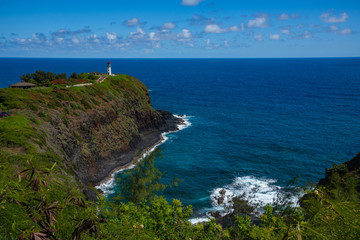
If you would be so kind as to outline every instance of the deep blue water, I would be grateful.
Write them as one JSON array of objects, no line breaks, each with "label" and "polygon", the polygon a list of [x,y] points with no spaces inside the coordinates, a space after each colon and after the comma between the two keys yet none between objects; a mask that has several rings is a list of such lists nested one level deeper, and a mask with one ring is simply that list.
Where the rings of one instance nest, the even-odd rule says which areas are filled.
[{"label": "deep blue water", "polygon": [[[164,157],[156,161],[158,168],[164,172],[164,180],[179,178],[184,181],[177,187],[165,192],[168,199],[177,198],[186,204],[192,204],[199,213],[211,207],[210,195],[217,188],[225,187],[234,192],[239,191],[249,183],[258,183],[261,187],[284,186],[293,176],[300,175],[300,184],[304,184],[308,181],[317,181],[324,176],[325,169],[335,163],[341,163],[355,156],[360,150],[360,58],[323,59],[111,59],[113,72],[127,74],[137,77],[149,87],[153,106],[157,109],[165,109],[177,114],[187,114],[192,125],[181,131],[167,135],[170,139],[159,147],[163,150]],[[32,59],[0,58],[1,88],[17,81],[19,75],[37,70],[68,73],[98,71],[105,72],[107,59]],[[259,198],[264,198],[272,192],[265,189]]]}]

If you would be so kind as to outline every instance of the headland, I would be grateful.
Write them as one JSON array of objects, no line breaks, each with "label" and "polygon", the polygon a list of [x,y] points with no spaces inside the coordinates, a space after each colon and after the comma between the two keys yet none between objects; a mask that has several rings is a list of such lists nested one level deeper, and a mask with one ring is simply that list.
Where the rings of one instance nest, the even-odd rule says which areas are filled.
[{"label": "headland", "polygon": [[[91,85],[81,86],[58,86],[24,89],[14,88],[0,89],[0,96],[3,109],[12,115],[3,119],[3,123],[8,122],[14,126],[21,121],[21,125],[16,129],[12,128],[4,129],[5,134],[3,150],[9,153],[34,158],[47,158],[43,164],[50,165],[55,162],[60,165],[63,174],[81,188],[89,199],[96,201],[96,194],[87,186],[95,186],[111,175],[113,171],[129,165],[147,149],[160,142],[162,133],[178,130],[178,125],[183,123],[183,119],[175,117],[172,113],[161,110],[155,110],[152,106],[147,87],[136,78],[125,75],[110,76],[102,82],[95,82]],[[29,132],[15,140],[12,136],[18,134],[17,132]]]}]

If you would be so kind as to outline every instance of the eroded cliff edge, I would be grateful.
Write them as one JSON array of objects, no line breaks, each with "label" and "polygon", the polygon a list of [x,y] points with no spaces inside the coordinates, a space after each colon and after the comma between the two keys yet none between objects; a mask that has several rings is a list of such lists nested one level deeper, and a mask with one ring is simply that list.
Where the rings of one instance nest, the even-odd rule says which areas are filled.
[{"label": "eroded cliff edge", "polygon": [[175,130],[182,120],[174,117],[171,113],[161,110],[157,111],[152,107],[147,87],[136,78],[125,75],[120,75],[113,77],[109,77],[106,81],[89,86],[68,88],[64,86],[26,90],[20,89],[0,89],[0,106],[11,113],[14,122],[18,118],[25,118],[29,123],[29,127],[33,132],[27,137],[28,145],[9,141],[1,148],[13,154],[36,154],[55,153],[65,169],[63,174],[74,175],[86,186],[92,186],[107,177],[113,170],[130,162],[144,150],[161,140],[161,133]]}]

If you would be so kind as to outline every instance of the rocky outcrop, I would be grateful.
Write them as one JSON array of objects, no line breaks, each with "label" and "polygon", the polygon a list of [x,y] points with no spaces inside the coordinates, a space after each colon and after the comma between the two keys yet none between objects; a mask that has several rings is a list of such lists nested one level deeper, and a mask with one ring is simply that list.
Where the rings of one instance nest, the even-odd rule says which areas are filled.
[{"label": "rocky outcrop", "polygon": [[358,153],[357,156],[350,160],[344,163],[347,167],[350,172],[356,171],[360,169],[360,153]]}]

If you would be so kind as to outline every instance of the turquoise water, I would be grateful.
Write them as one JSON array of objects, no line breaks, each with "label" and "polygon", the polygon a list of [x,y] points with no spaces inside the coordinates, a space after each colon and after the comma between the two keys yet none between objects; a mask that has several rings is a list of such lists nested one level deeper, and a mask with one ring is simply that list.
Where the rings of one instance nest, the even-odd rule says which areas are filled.
[{"label": "turquoise water", "polygon": [[[191,126],[175,133],[167,134],[168,140],[161,147],[164,157],[156,161],[157,167],[164,172],[164,182],[177,178],[184,180],[178,187],[165,191],[166,198],[178,198],[185,204],[193,204],[196,216],[200,216],[207,210],[218,207],[211,197],[221,188],[226,188],[229,193],[238,194],[249,191],[254,185],[258,185],[260,190],[256,197],[258,201],[269,202],[279,189],[297,175],[301,176],[299,184],[304,184],[308,181],[317,181],[324,176],[325,168],[335,163],[341,163],[355,156],[360,150],[360,58],[339,58],[335,59],[111,59],[113,72],[129,74],[138,78],[149,87],[153,106],[157,109],[165,109],[177,114],[185,114]],[[75,72],[105,71],[107,59],[0,59],[0,69],[3,77],[2,86],[15,82],[20,74],[37,70],[71,73]]]}]

